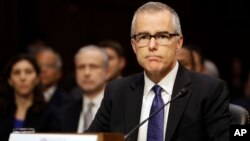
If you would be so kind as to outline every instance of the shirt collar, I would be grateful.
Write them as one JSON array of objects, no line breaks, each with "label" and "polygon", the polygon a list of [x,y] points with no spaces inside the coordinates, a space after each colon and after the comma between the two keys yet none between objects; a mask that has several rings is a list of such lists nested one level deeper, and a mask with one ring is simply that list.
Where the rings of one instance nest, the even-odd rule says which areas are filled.
[{"label": "shirt collar", "polygon": [[57,86],[55,85],[54,85],[50,87],[44,92],[44,97],[46,102],[47,101],[48,102],[51,98],[56,90]]},{"label": "shirt collar", "polygon": [[84,106],[88,106],[89,102],[95,103],[94,104],[94,106],[98,106],[99,107],[103,98],[104,94],[104,88],[97,96],[92,99],[88,98],[85,94],[83,97],[83,102],[84,100],[83,105]]},{"label": "shirt collar", "polygon": [[[178,61],[177,61],[175,66],[161,81],[157,84],[162,87],[165,92],[171,95],[172,95],[173,88],[174,84],[178,69],[179,65]],[[147,92],[143,94],[145,94],[148,95],[152,88],[155,84],[153,81],[148,78],[145,72],[144,73],[145,86],[144,90]]]}]

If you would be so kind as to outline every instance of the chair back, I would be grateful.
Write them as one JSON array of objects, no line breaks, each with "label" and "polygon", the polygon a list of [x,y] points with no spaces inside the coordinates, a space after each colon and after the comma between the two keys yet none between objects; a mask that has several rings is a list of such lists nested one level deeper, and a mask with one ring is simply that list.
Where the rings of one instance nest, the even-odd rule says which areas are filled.
[{"label": "chair back", "polygon": [[249,115],[248,111],[244,108],[238,105],[234,104],[229,104],[229,109],[232,114],[232,124],[244,125],[249,124]]}]

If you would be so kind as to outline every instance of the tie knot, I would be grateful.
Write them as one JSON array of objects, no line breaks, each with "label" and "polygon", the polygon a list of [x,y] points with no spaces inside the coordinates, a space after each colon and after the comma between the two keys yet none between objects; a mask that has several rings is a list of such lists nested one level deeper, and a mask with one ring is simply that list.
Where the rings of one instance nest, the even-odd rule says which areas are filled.
[{"label": "tie knot", "polygon": [[95,104],[93,102],[89,102],[88,105],[88,110],[91,110],[94,106]]},{"label": "tie knot", "polygon": [[162,87],[158,85],[154,85],[152,89],[156,95],[161,95]]}]

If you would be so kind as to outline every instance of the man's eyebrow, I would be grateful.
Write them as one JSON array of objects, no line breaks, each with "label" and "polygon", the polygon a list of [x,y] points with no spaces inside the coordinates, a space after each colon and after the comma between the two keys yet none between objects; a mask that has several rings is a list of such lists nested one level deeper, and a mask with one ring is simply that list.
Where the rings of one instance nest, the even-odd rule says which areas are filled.
[{"label": "man's eyebrow", "polygon": [[170,32],[166,31],[163,31],[159,32],[154,33],[156,34],[170,34]]},{"label": "man's eyebrow", "polygon": [[156,34],[151,34],[148,32],[140,32],[137,34],[136,35],[149,34],[149,35],[162,34],[170,34],[170,32],[166,31],[162,31],[158,32],[154,33]]},{"label": "man's eyebrow", "polygon": [[140,32],[137,34],[136,35],[149,34],[151,33],[148,32]]}]

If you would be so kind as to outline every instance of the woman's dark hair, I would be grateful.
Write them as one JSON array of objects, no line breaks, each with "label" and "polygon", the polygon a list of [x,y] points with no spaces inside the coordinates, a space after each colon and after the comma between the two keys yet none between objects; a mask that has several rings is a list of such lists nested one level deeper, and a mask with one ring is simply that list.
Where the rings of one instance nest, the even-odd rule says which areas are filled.
[{"label": "woman's dark hair", "polygon": [[[38,65],[34,58],[30,55],[26,54],[20,54],[11,59],[8,63],[4,71],[1,84],[2,86],[2,90],[0,94],[1,95],[0,104],[0,110],[2,110],[6,112],[15,106],[16,106],[15,104],[14,89],[9,85],[8,80],[10,78],[13,67],[17,62],[24,60],[28,61],[33,67],[37,75],[41,74],[40,73],[40,70]],[[34,96],[33,101],[32,110],[37,111],[39,111],[45,104],[44,98],[41,91],[39,84],[35,86],[33,92]]]}]

